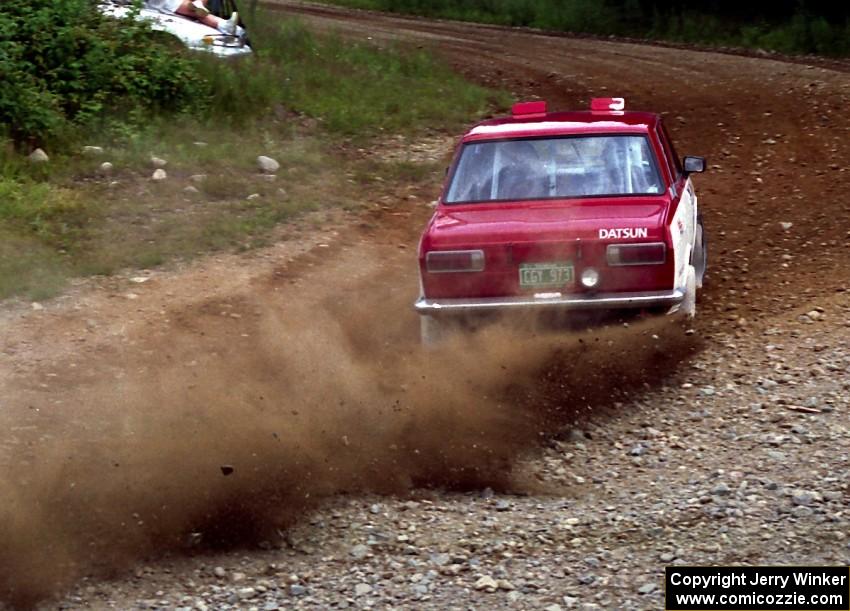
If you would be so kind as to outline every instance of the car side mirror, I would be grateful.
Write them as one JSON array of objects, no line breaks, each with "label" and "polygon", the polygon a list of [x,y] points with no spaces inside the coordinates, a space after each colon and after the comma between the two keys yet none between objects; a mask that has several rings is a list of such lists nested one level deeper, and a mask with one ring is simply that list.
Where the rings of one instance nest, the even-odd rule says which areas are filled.
[{"label": "car side mirror", "polygon": [[683,161],[684,173],[687,175],[694,173],[701,173],[705,171],[706,161],[704,157],[694,156],[685,156]]}]

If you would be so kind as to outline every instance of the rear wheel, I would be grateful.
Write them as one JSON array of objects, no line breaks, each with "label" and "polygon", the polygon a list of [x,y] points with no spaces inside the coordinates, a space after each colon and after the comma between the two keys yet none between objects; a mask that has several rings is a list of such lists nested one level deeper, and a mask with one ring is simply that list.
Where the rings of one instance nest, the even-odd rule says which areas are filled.
[{"label": "rear wheel", "polygon": [[697,219],[695,241],[693,255],[693,264],[696,274],[696,289],[702,289],[704,278],[707,267],[707,242],[701,215]]},{"label": "rear wheel", "polygon": [[694,318],[696,314],[696,292],[697,288],[696,271],[694,265],[688,267],[684,298],[681,303],[679,309],[679,313],[685,318],[689,320]]}]

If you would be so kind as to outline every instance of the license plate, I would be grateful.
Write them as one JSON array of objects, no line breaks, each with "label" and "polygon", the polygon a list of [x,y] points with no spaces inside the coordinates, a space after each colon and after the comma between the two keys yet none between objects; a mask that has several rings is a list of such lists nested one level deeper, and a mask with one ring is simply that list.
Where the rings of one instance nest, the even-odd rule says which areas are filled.
[{"label": "license plate", "polygon": [[561,287],[565,285],[572,284],[574,279],[572,263],[528,263],[519,265],[519,280],[521,288],[548,288]]}]

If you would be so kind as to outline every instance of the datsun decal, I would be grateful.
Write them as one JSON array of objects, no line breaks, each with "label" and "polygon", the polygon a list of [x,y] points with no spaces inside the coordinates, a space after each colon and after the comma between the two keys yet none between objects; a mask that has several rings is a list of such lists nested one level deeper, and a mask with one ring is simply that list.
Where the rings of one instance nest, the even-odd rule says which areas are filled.
[{"label": "datsun decal", "polygon": [[612,229],[601,228],[599,231],[599,239],[628,239],[647,238],[648,234],[648,228],[610,228]]}]

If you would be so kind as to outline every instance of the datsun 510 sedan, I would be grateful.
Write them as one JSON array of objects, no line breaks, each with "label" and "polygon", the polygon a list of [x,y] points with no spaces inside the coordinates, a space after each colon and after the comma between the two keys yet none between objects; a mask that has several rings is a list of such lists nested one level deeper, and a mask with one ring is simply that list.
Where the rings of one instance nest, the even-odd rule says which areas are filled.
[{"label": "datsun 510 sedan", "polygon": [[511,117],[488,120],[473,127],[460,140],[435,212],[419,241],[420,295],[414,307],[421,316],[422,340],[428,344],[438,339],[449,321],[494,311],[531,310],[619,310],[695,314],[697,289],[701,288],[706,266],[706,238],[691,175],[705,170],[705,158],[690,156],[679,159],[660,115],[626,110],[623,98],[592,99],[590,111],[548,113],[545,101],[514,104]]}]

